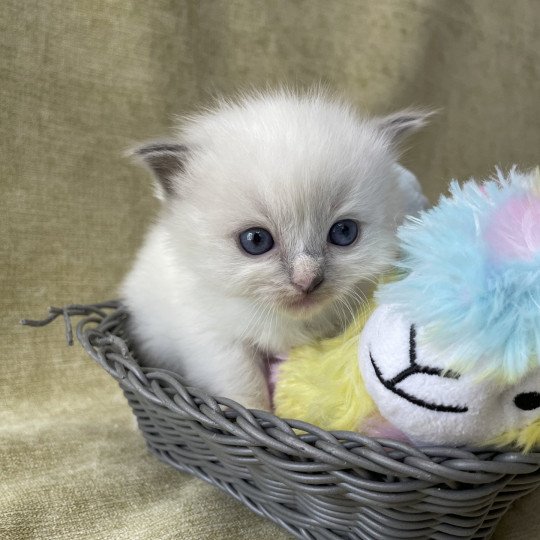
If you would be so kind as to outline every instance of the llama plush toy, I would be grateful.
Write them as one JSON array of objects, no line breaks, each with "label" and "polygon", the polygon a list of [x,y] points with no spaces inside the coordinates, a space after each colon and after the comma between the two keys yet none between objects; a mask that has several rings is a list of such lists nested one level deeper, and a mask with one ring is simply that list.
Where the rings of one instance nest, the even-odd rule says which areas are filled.
[{"label": "llama plush toy", "polygon": [[506,178],[501,175],[481,184],[471,180],[460,187],[455,181],[450,185],[450,197],[442,197],[437,206],[410,220],[399,230],[402,257],[397,265],[397,279],[379,286],[376,301],[342,336],[295,350],[278,368],[274,402],[278,416],[305,420],[330,430],[358,430],[374,435],[407,439],[418,444],[475,445],[516,445],[526,451],[540,444],[540,171],[524,174],[513,170]]}]

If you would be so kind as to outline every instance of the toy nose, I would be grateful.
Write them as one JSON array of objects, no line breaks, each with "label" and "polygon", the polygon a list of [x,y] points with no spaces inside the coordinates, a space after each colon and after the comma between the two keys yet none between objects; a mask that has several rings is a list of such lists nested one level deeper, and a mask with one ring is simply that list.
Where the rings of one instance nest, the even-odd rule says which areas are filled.
[{"label": "toy nose", "polygon": [[540,407],[540,393],[533,391],[518,394],[514,398],[514,404],[520,409],[528,411],[536,409]]}]

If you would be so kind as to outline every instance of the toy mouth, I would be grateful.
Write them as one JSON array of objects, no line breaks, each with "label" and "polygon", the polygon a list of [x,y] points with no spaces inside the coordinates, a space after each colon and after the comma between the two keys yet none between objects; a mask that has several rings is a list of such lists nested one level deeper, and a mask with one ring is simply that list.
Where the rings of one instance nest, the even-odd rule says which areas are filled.
[{"label": "toy mouth", "polygon": [[451,371],[443,371],[443,369],[426,366],[420,366],[416,361],[416,330],[413,324],[410,328],[409,347],[409,366],[403,370],[391,379],[386,380],[372,355],[371,351],[369,351],[370,360],[376,375],[381,384],[393,393],[399,396],[413,404],[431,410],[440,412],[463,413],[468,411],[468,406],[447,405],[430,402],[413,395],[396,386],[408,377],[415,374],[424,374],[444,378],[457,379],[461,378],[459,374]]}]

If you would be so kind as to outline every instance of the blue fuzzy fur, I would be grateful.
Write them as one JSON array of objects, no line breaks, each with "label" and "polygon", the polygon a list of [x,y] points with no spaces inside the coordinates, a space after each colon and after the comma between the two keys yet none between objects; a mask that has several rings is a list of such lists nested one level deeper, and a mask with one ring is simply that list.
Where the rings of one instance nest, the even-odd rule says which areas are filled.
[{"label": "blue fuzzy fur", "polygon": [[398,230],[403,256],[397,266],[399,271],[405,274],[404,279],[383,285],[377,294],[380,301],[399,305],[405,314],[418,325],[426,326],[425,338],[438,353],[446,366],[463,371],[475,371],[481,376],[495,376],[512,383],[520,378],[530,367],[540,365],[540,252],[531,261],[515,260],[495,264],[483,239],[484,228],[493,212],[513,196],[532,193],[532,189],[538,189],[533,174],[525,175],[512,170],[507,178],[500,176],[481,185],[471,180],[461,186],[454,180],[450,187],[450,197],[441,197],[438,206],[425,212],[417,219],[412,218]]}]

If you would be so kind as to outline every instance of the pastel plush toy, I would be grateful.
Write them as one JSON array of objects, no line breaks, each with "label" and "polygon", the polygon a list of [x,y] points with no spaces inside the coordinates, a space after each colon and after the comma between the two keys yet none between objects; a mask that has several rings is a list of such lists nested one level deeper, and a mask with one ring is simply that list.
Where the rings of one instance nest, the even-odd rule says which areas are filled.
[{"label": "pastel plush toy", "polygon": [[375,435],[403,438],[419,444],[468,445],[516,445],[526,451],[540,444],[540,174],[538,170],[525,174],[512,170],[506,179],[501,175],[482,184],[470,180],[461,187],[455,181],[451,184],[449,197],[442,197],[437,206],[410,220],[398,231],[403,255],[398,264],[398,278],[380,286],[376,295],[378,306],[371,305],[344,334],[333,339],[294,350],[278,369],[274,398],[276,413],[282,417],[302,419],[330,430],[359,430]]}]

